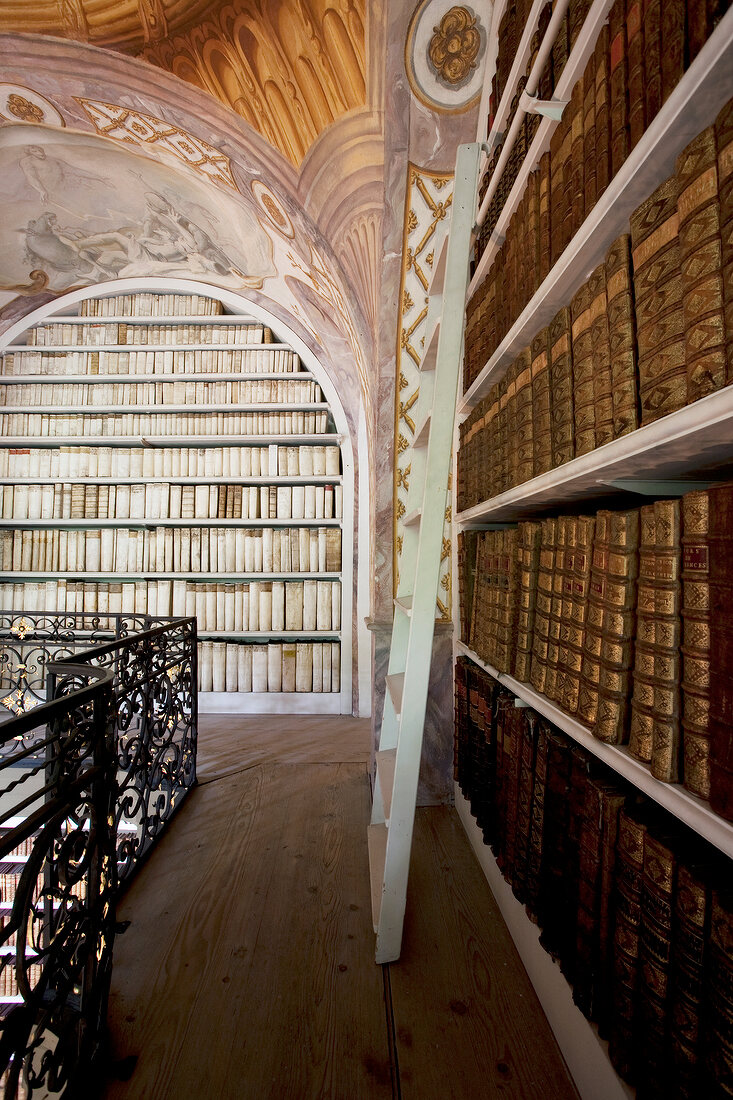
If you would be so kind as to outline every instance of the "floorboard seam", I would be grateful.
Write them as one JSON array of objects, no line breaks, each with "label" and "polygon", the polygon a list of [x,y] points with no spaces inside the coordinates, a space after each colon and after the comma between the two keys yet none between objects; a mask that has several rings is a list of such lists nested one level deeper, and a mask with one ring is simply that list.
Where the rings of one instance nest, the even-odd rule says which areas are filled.
[{"label": "floorboard seam", "polygon": [[382,966],[384,989],[384,997],[386,1020],[388,1048],[392,1086],[393,1100],[401,1100],[401,1089],[393,1003],[391,985],[390,966],[387,964]]}]

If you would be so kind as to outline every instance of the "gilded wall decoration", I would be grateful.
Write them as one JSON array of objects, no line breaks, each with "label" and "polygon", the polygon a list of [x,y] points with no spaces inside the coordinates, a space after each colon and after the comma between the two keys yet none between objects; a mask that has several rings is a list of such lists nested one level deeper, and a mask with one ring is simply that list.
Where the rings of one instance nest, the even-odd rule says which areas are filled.
[{"label": "gilded wall decoration", "polygon": [[127,145],[134,144],[184,164],[208,180],[238,191],[231,169],[229,158],[200,138],[164,120],[149,114],[120,105],[78,97],[74,97],[84,110],[98,134]]},{"label": "gilded wall decoration", "polygon": [[251,183],[251,189],[255,199],[265,215],[268,221],[280,235],[290,239],[294,238],[295,232],[293,224],[282,202],[271,189],[260,180],[255,179]]},{"label": "gilded wall decoration", "polygon": [[411,90],[418,100],[434,111],[447,112],[468,110],[481,96],[487,40],[487,29],[491,24],[492,0],[476,0],[470,5],[459,6],[451,4],[451,0],[421,0],[411,20],[405,44],[405,66]]},{"label": "gilded wall decoration", "polygon": [[[412,445],[415,431],[415,408],[418,397],[428,309],[428,294],[435,257],[435,249],[450,212],[453,187],[453,174],[433,173],[409,163],[406,192],[396,358],[394,505],[393,573],[395,593],[399,576],[399,558],[402,550],[403,524],[410,478]],[[451,562],[450,495],[447,508],[436,615],[443,620],[451,619]]]},{"label": "gilded wall decoration", "polygon": [[0,83],[0,117],[4,122],[15,123],[45,124],[63,127],[65,125],[63,117],[56,107],[45,97],[38,92],[28,87],[11,83]]}]

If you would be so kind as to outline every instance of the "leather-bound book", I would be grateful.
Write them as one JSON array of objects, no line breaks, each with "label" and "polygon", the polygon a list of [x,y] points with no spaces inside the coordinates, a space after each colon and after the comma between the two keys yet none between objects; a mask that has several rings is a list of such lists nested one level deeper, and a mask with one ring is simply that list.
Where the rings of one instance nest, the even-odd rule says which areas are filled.
[{"label": "leather-bound book", "polygon": [[456,659],[454,670],[454,741],[453,764],[453,778],[458,784],[465,797],[466,793],[464,770],[465,750],[465,736],[467,732],[468,693],[467,680],[469,662],[466,657],[460,656]]},{"label": "leather-bound book", "polygon": [[575,457],[591,452],[595,447],[595,405],[590,300],[591,292],[590,285],[586,282],[574,295],[571,305],[572,327],[573,397],[575,438]]},{"label": "leather-bound book", "polygon": [[566,929],[564,924],[565,912],[561,904],[569,820],[569,804],[571,763],[571,741],[558,731],[551,729],[547,738],[547,773],[545,790],[543,856],[538,903],[538,922],[542,931],[539,943],[555,958],[559,958],[565,941]]},{"label": "leather-bound book", "polygon": [[693,61],[708,38],[710,26],[709,12],[711,5],[710,0],[687,0],[686,7],[686,60],[687,66]]},{"label": "leather-bound book", "polygon": [[614,177],[628,156],[629,148],[628,66],[626,22],[626,0],[614,0],[609,15],[610,53],[610,127],[611,175]]},{"label": "leather-bound book", "polygon": [[533,339],[531,349],[532,402],[533,424],[533,476],[537,476],[552,469],[552,425],[551,414],[552,402],[549,360],[549,328],[544,328]]},{"label": "leather-bound book", "polygon": [[578,904],[576,950],[577,963],[573,983],[573,999],[586,1017],[597,1022],[600,1028],[607,1030],[610,986],[612,971],[613,887],[619,814],[626,800],[627,794],[619,784],[591,775],[586,782],[580,841],[578,869]]},{"label": "leather-bound book", "polygon": [[608,23],[604,25],[599,32],[593,57],[595,72],[595,125],[596,201],[603,193],[611,180],[611,125],[610,102],[610,31]]},{"label": "leather-bound book", "polygon": [[644,55],[645,78],[644,82],[645,102],[645,119],[647,128],[659,112],[662,102],[662,84],[661,31],[662,9],[668,0],[644,0],[643,17]]},{"label": "leather-bound book", "polygon": [[598,739],[613,744],[624,743],[628,738],[628,719],[635,650],[637,587],[639,564],[640,517],[638,509],[629,511],[605,513],[603,522],[608,534],[607,552],[601,542],[598,563],[599,572],[603,568],[603,621],[601,637],[597,712],[593,732]]},{"label": "leather-bound book", "polygon": [[533,784],[526,882],[525,903],[528,914],[533,921],[537,922],[543,854],[545,792],[547,773],[548,737],[551,728],[545,720],[540,718],[538,724],[535,758],[534,785]]},{"label": "leather-bound book", "polygon": [[709,529],[709,498],[707,490],[697,490],[684,495],[681,500],[682,530],[682,748],[682,780],[686,788],[706,800],[710,795],[709,723],[710,663],[710,609],[708,533]]},{"label": "leather-bound book", "polygon": [[644,52],[642,28],[642,20],[643,0],[626,0],[626,29],[628,69],[628,112],[629,152],[637,144],[645,129],[644,60]]},{"label": "leather-bound book", "polygon": [[540,522],[520,522],[517,533],[518,591],[518,605],[516,639],[516,648],[513,673],[516,678],[523,682],[530,682],[532,647],[534,631],[542,528]]},{"label": "leather-bound book", "polygon": [[596,134],[596,73],[595,58],[592,56],[588,63],[583,79],[583,152],[584,204],[586,217],[595,204],[597,195]]},{"label": "leather-bound book", "polygon": [[631,233],[635,290],[639,385],[642,424],[646,424],[685,405],[687,400],[687,383],[685,363],[684,318],[682,304],[682,278],[680,270],[679,225],[676,178],[672,177],[660,186],[631,216]]},{"label": "leather-bound book", "polygon": [[670,1069],[677,1095],[683,1100],[697,1100],[701,1093],[700,1067],[704,1035],[703,1004],[705,967],[710,928],[711,893],[709,882],[709,868],[694,863],[690,859],[681,861],[678,868],[674,910],[674,934],[670,961],[669,1024]]},{"label": "leather-bound book", "polygon": [[679,238],[688,394],[688,403],[726,385],[726,369],[721,227],[718,187],[715,132],[712,125],[697,136],[676,159],[676,171],[678,190]]},{"label": "leather-bound book", "polygon": [[615,886],[615,924],[613,946],[612,1006],[609,1027],[609,1056],[618,1073],[626,1081],[634,1085],[637,1075],[638,1046],[644,1047],[636,1035],[639,952],[646,815],[643,808],[628,804],[619,813]]},{"label": "leather-bound book", "polygon": [[560,666],[561,635],[562,629],[564,605],[568,598],[565,586],[568,582],[568,567],[572,574],[572,530],[575,517],[559,516],[556,523],[554,552],[552,570],[552,589],[550,613],[548,625],[548,643],[544,694],[553,701],[559,701],[564,673]]},{"label": "leather-bound book", "polygon": [[597,717],[600,670],[600,658],[603,633],[603,618],[609,547],[609,512],[603,510],[596,513],[588,594],[588,603],[585,626],[577,711],[578,720],[592,730]]},{"label": "leather-bound book", "polygon": [[519,594],[519,575],[517,545],[517,528],[508,528],[498,533],[499,562],[498,573],[498,604],[496,638],[496,666],[499,671],[510,673],[515,664]]},{"label": "leather-bound book", "polygon": [[531,824],[532,807],[539,728],[539,717],[534,711],[523,709],[519,723],[520,741],[520,769],[518,785],[514,859],[512,875],[512,891],[519,901],[526,904],[527,896],[527,879]]},{"label": "leather-bound book", "polygon": [[585,91],[584,78],[581,76],[574,86],[571,95],[571,102],[567,109],[570,113],[571,145],[570,186],[570,232],[566,234],[568,242],[581,226],[585,216],[584,150],[584,101]]},{"label": "leather-bound book", "polygon": [[550,152],[548,149],[540,159],[539,168],[538,226],[539,266],[538,271],[539,283],[543,282],[550,270],[552,264],[551,255],[551,224],[552,220],[551,209],[551,167]]},{"label": "leather-bound book", "polygon": [[630,243],[630,236],[624,235],[613,242],[607,254],[605,262],[609,342],[611,365],[613,419],[613,438],[619,437],[639,427],[635,318]]},{"label": "leather-bound book", "polygon": [[639,1033],[643,1038],[643,1056],[639,1060],[639,1093],[643,1095],[663,1097],[669,1094],[670,1085],[667,1034],[670,982],[670,962],[673,931],[673,916],[676,880],[675,834],[667,829],[650,824],[645,835],[641,903],[641,920],[639,946]]},{"label": "leather-bound book", "polygon": [[575,541],[571,579],[572,596],[570,617],[565,626],[564,640],[565,674],[561,704],[567,713],[576,714],[578,709],[585,636],[588,616],[594,529],[595,525],[594,517],[580,516],[575,525]]},{"label": "leather-bound book", "polygon": [[517,824],[522,745],[522,730],[524,722],[523,710],[514,706],[512,701],[505,714],[504,731],[504,807],[505,825],[504,829],[501,868],[505,878],[511,883],[513,876],[516,856]]},{"label": "leather-bound book", "polygon": [[571,317],[569,308],[562,308],[555,316],[550,325],[550,373],[552,401],[551,416],[553,468],[573,458],[575,453],[573,398],[573,369],[571,335]]},{"label": "leather-bound book", "polygon": [[726,338],[727,382],[733,381],[733,98],[719,113],[715,122],[715,127],[722,248],[722,268]]},{"label": "leather-bound book", "polygon": [[683,75],[685,63],[686,0],[665,0],[661,5],[661,30],[660,43],[661,65],[661,101],[665,102]]},{"label": "leather-bound book", "polygon": [[654,503],[640,508],[639,576],[637,594],[637,608],[636,637],[629,747],[631,754],[644,763],[650,764],[652,756],[654,709],[655,636],[656,522]]},{"label": "leather-bound book", "polygon": [[600,446],[614,438],[614,425],[612,383],[612,367],[609,326],[607,312],[607,296],[605,264],[600,264],[589,277],[590,314],[591,328],[595,417],[595,446]]},{"label": "leather-bound book", "polygon": [[566,106],[563,117],[551,134],[549,154],[550,160],[550,260],[551,267],[556,262],[563,250],[563,228],[565,216],[564,166],[566,157],[570,151],[570,132],[563,119],[568,119],[569,106]]},{"label": "leather-bound book", "polygon": [[564,849],[563,883],[559,906],[564,910],[562,919],[563,931],[560,958],[560,968],[572,987],[574,983],[578,965],[576,953],[579,904],[579,867],[581,839],[587,788],[594,758],[580,745],[572,744],[570,751],[571,758],[570,779],[568,798],[568,823],[566,841]]},{"label": "leather-bound book", "polygon": [[570,31],[569,18],[569,14],[567,11],[560,26],[554,43],[552,47],[552,61],[553,89],[556,87],[561,76],[568,58],[570,47],[569,37]]},{"label": "leather-bound book", "polygon": [[709,1078],[701,1095],[733,1096],[733,1037],[731,1023],[733,1016],[733,893],[728,880],[722,888],[713,890],[708,961],[707,1011],[705,1016],[706,1068]]},{"label": "leather-bound book", "polygon": [[590,6],[589,0],[571,0],[568,8],[569,18],[569,48],[572,49],[581,31],[582,27]]},{"label": "leather-bound book", "polygon": [[711,487],[709,491],[710,601],[711,642],[710,689],[710,804],[714,811],[728,820],[733,820],[733,629],[730,612],[733,602],[733,551],[731,534],[733,530],[733,482]]},{"label": "leather-bound book", "polygon": [[513,484],[522,484],[533,477],[534,469],[533,420],[533,396],[531,350],[528,346],[520,354],[515,361],[516,376],[515,383],[515,411],[513,437],[515,458],[513,464]]},{"label": "leather-bound book", "polygon": [[537,585],[536,607],[532,651],[531,674],[531,685],[540,693],[544,693],[546,682],[550,617],[552,609],[552,592],[556,533],[558,521],[552,517],[542,521],[542,528]]}]

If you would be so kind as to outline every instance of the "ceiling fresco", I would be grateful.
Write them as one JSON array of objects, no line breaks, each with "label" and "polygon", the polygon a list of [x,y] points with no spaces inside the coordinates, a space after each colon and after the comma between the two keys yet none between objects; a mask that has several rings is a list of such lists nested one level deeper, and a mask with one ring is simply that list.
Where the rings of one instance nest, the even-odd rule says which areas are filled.
[{"label": "ceiling fresco", "polygon": [[321,133],[346,113],[366,106],[365,0],[229,0],[84,0],[0,0],[0,31],[56,35],[133,54],[210,93],[244,119],[297,167]]}]

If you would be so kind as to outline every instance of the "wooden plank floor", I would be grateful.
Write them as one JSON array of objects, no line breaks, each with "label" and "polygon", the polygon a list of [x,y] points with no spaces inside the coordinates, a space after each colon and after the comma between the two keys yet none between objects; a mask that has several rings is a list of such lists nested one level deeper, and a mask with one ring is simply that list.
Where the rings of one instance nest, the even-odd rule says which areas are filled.
[{"label": "wooden plank floor", "polygon": [[454,811],[441,806],[418,810],[402,960],[384,969],[374,964],[367,861],[369,722],[348,719],[201,717],[199,784],[121,903],[118,916],[132,924],[116,942],[109,1016],[114,1058],[138,1057],[130,1080],[109,1082],[106,1100],[165,1100],[192,1096],[208,1100],[310,1100],[473,1098],[488,1097],[565,1100],[576,1095],[554,1041]]}]

